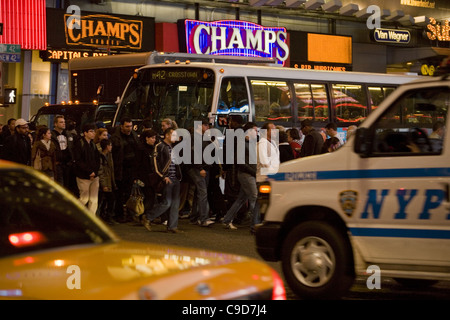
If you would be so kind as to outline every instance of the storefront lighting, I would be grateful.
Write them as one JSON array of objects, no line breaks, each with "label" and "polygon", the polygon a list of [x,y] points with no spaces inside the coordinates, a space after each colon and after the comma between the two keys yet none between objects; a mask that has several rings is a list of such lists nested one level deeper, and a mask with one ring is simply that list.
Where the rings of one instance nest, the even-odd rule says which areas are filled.
[{"label": "storefront lighting", "polygon": [[359,6],[356,4],[351,3],[344,6],[340,9],[339,14],[345,16],[351,16],[359,11]]},{"label": "storefront lighting", "polygon": [[304,5],[306,10],[313,10],[317,9],[326,3],[325,2],[324,0],[308,0]]},{"label": "storefront lighting", "polygon": [[261,6],[265,5],[268,1],[269,0],[249,0],[249,4],[252,6]]},{"label": "storefront lighting", "polygon": [[384,19],[390,16],[391,15],[391,11],[388,9],[382,9],[381,12],[381,19]]},{"label": "storefront lighting", "polygon": [[355,17],[361,19],[365,19],[372,15],[373,13],[370,11],[368,11],[368,8],[365,8],[360,10],[354,14]]},{"label": "storefront lighting", "polygon": [[327,12],[333,12],[341,8],[342,6],[342,2],[339,0],[332,0],[330,1],[329,1],[323,5],[322,4],[322,9]]},{"label": "storefront lighting", "polygon": [[306,0],[286,0],[285,2],[285,6],[288,8],[293,8],[298,7],[306,2]]},{"label": "storefront lighting", "polygon": [[284,0],[269,0],[266,4],[266,5],[271,6],[277,6],[282,4]]},{"label": "storefront lighting", "polygon": [[386,20],[391,21],[396,21],[405,16],[403,10],[395,10],[393,11],[392,11],[390,16],[386,17]]},{"label": "storefront lighting", "polygon": [[418,26],[423,26],[423,27],[427,26],[430,22],[430,18],[426,16],[418,16],[414,17],[414,24]]},{"label": "storefront lighting", "polygon": [[405,15],[405,16],[399,19],[398,21],[401,25],[406,26],[410,26],[414,25],[414,18],[410,15]]}]

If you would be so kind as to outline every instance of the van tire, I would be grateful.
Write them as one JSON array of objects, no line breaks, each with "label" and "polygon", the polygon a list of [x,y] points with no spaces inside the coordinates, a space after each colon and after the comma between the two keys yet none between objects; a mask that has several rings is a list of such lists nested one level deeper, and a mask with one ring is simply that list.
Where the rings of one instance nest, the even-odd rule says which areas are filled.
[{"label": "van tire", "polygon": [[284,243],[281,256],[283,273],[286,281],[292,291],[300,297],[306,299],[334,299],[339,298],[348,291],[354,281],[353,262],[351,255],[351,250],[343,234],[326,222],[316,221],[309,221],[301,224],[291,230]]}]

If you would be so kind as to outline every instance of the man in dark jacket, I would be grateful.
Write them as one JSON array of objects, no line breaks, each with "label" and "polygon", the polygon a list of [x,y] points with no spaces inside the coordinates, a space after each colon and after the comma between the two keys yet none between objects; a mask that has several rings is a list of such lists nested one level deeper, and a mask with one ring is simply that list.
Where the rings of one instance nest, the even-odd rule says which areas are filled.
[{"label": "man in dark jacket", "polygon": [[[232,222],[241,207],[248,201],[248,210],[250,211],[252,219],[251,226],[251,231],[253,234],[255,225],[259,223],[259,207],[257,203],[257,198],[258,194],[256,180],[256,173],[257,171],[256,156],[257,126],[254,122],[249,122],[242,127],[246,133],[245,140],[245,162],[242,164],[237,164],[237,171],[238,169],[237,177],[241,186],[237,198],[226,214],[223,221],[227,229],[237,229]],[[240,149],[238,152],[242,152]]]},{"label": "man in dark jacket", "polygon": [[96,127],[95,124],[87,124],[83,126],[83,132],[84,136],[77,141],[74,148],[74,154],[76,179],[79,190],[80,196],[79,200],[88,207],[91,212],[95,215],[98,205],[99,181],[98,173],[100,168],[100,154],[96,146],[93,141]]},{"label": "man in dark jacket", "polygon": [[[193,208],[190,217],[191,223],[198,223],[200,226],[207,227],[215,223],[209,219],[208,186],[210,165],[206,164],[203,158],[203,152],[210,142],[206,141],[203,141],[203,135],[209,128],[209,121],[205,119],[201,121],[195,121],[194,124],[196,125],[200,124],[194,131],[192,138],[191,151],[191,163],[187,172],[189,177],[195,186],[196,189],[195,194],[196,195],[193,204]],[[198,145],[200,140],[202,144],[201,154],[200,150],[196,150],[196,140]]]},{"label": "man in dark jacket", "polygon": [[111,140],[113,147],[112,153],[113,157],[116,183],[117,188],[116,193],[116,197],[115,216],[117,221],[122,223],[132,221],[132,218],[127,216],[127,211],[125,207],[126,202],[130,196],[134,181],[136,164],[136,154],[139,145],[139,141],[136,133],[133,129],[133,124],[131,118],[125,118],[121,120],[121,124],[111,136]]},{"label": "man in dark jacket", "polygon": [[156,146],[156,156],[154,157],[155,171],[166,184],[162,193],[162,201],[155,205],[150,211],[146,211],[145,219],[143,217],[143,223],[146,228],[151,231],[150,221],[154,220],[160,216],[169,209],[169,217],[167,225],[167,232],[172,233],[178,233],[183,232],[178,229],[178,222],[179,214],[178,214],[180,199],[180,190],[181,170],[179,166],[174,161],[172,157],[172,145],[176,140],[176,132],[171,128],[167,128],[164,133],[164,140]]},{"label": "man in dark jacket", "polygon": [[313,155],[321,154],[324,140],[321,134],[312,127],[312,121],[306,119],[301,122],[301,130],[305,137],[300,153],[300,157],[305,157]]},{"label": "man in dark jacket", "polygon": [[28,134],[28,122],[21,118],[15,121],[15,130],[14,134],[8,136],[4,142],[3,159],[31,166],[31,141]]},{"label": "man in dark jacket", "polygon": [[73,187],[75,183],[72,182],[73,177],[71,165],[72,159],[72,149],[74,141],[72,134],[68,134],[66,130],[66,123],[65,119],[63,115],[56,115],[53,122],[54,128],[51,133],[52,133],[52,140],[56,147],[56,181],[70,190],[76,194],[76,193]]}]

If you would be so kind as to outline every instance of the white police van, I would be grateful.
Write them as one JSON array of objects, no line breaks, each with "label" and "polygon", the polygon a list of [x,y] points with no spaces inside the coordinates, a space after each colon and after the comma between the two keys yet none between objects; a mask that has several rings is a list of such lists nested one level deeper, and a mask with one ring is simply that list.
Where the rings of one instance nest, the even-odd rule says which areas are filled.
[{"label": "white police van", "polygon": [[443,130],[442,125],[447,125],[450,105],[450,77],[441,77],[415,81],[400,87],[385,100],[360,126],[353,137],[342,147],[335,152],[291,161],[282,164],[278,172],[267,179],[260,187],[260,203],[263,220],[256,233],[256,245],[260,256],[269,261],[282,261],[282,268],[287,283],[295,293],[304,298],[336,298],[342,296],[352,285],[356,275],[365,275],[368,267],[374,265],[381,269],[381,277],[391,277],[404,284],[431,285],[440,280],[450,280],[450,132]]}]

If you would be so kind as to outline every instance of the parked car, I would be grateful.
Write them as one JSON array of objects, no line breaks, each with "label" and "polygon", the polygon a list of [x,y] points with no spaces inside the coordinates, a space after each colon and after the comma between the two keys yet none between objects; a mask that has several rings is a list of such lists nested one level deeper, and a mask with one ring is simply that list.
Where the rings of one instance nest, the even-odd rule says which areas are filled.
[{"label": "parked car", "polygon": [[0,161],[0,201],[2,205],[0,212],[0,299],[127,299],[186,300],[209,299],[286,299],[283,282],[277,273],[265,263],[251,258],[229,254],[181,247],[122,241],[110,229],[94,216],[74,197],[65,189],[38,171],[12,162]]}]

